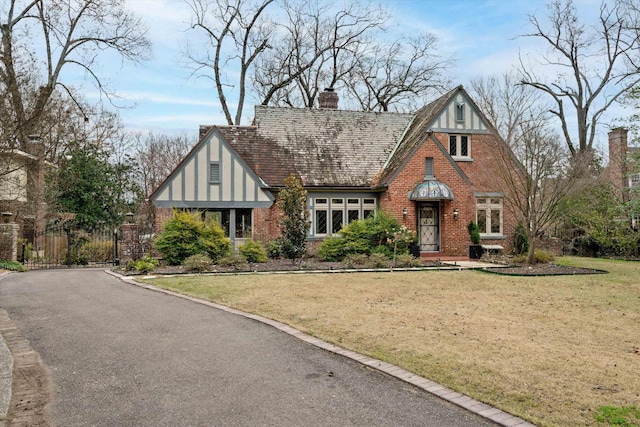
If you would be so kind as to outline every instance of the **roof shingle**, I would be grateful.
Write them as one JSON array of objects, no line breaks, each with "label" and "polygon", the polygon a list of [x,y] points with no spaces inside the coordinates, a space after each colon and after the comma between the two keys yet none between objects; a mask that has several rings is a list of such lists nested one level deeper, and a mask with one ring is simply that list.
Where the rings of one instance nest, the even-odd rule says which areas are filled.
[{"label": "roof shingle", "polygon": [[279,187],[291,172],[296,173],[306,187],[369,187],[374,176],[378,173],[415,115],[411,114],[346,111],[329,109],[303,109],[256,106],[254,126],[222,126],[217,128],[226,140],[243,159],[248,166],[269,185]]}]

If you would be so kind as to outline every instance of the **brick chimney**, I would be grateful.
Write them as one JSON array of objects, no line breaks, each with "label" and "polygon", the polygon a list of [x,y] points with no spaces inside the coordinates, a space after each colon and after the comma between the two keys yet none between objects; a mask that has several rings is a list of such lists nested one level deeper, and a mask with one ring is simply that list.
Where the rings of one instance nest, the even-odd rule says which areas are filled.
[{"label": "brick chimney", "polygon": [[333,87],[328,87],[330,88],[325,88],[325,90],[319,94],[318,100],[320,108],[329,109],[338,109],[338,104],[339,98]]},{"label": "brick chimney", "polygon": [[609,179],[614,186],[618,195],[624,197],[625,192],[622,190],[626,187],[628,142],[628,129],[622,128],[616,128],[608,133],[609,155],[609,162],[607,168],[607,174]]}]

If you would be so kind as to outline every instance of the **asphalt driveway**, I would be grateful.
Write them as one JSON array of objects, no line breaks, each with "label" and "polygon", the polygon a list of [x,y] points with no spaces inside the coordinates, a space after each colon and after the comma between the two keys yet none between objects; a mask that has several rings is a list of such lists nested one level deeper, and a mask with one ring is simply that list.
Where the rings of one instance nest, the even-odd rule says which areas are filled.
[{"label": "asphalt driveway", "polygon": [[21,332],[39,354],[48,369],[53,394],[50,415],[53,423],[60,426],[102,425],[117,426],[466,426],[489,426],[493,424],[414,387],[352,361],[309,345],[266,325],[203,305],[125,284],[99,270],[58,270],[14,274],[0,279],[0,307],[6,310]]}]

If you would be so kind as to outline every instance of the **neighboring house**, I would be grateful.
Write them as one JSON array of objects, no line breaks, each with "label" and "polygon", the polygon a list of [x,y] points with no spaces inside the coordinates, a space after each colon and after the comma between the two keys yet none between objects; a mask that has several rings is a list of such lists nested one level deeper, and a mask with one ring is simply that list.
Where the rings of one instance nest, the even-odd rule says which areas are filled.
[{"label": "neighboring house", "polygon": [[17,203],[27,203],[27,180],[29,165],[34,162],[37,162],[37,157],[17,149],[3,151],[0,160],[0,203],[3,211],[13,211],[12,207]]},{"label": "neighboring house", "polygon": [[29,143],[24,151],[19,149],[5,149],[0,152],[0,212],[8,212],[12,213],[11,220],[20,224],[22,229],[21,236],[33,242],[34,237],[38,232],[43,230],[46,212],[46,206],[44,202],[45,182],[44,177],[47,169],[54,167],[51,163],[45,160],[45,145],[35,136]]},{"label": "neighboring house", "polygon": [[203,217],[218,221],[236,244],[246,239],[273,240],[279,233],[277,222],[279,214],[275,201],[286,177],[291,173],[298,176],[307,192],[307,206],[312,221],[308,240],[317,241],[336,232],[351,221],[384,211],[418,234],[420,252],[438,255],[467,255],[469,242],[467,225],[472,219],[480,225],[483,245],[509,245],[515,222],[505,206],[505,197],[496,178],[496,168],[500,167],[496,150],[509,150],[463,87],[459,86],[413,114],[345,111],[337,109],[338,97],[331,89],[320,94],[320,109],[303,109],[256,106],[254,122],[249,126],[201,126],[201,140],[149,198],[157,208],[158,230],[175,208],[201,211]]}]

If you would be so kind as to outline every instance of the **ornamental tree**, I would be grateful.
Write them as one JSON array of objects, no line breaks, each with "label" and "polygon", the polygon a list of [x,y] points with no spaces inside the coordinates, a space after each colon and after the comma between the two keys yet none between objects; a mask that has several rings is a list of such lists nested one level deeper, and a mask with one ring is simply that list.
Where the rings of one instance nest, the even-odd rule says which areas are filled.
[{"label": "ornamental tree", "polygon": [[279,199],[277,204],[283,213],[279,220],[279,224],[282,236],[282,242],[283,254],[294,263],[304,255],[306,251],[306,239],[310,228],[309,213],[306,208],[306,200],[307,192],[304,190],[300,181],[293,173],[283,181],[285,188],[281,190]]}]

